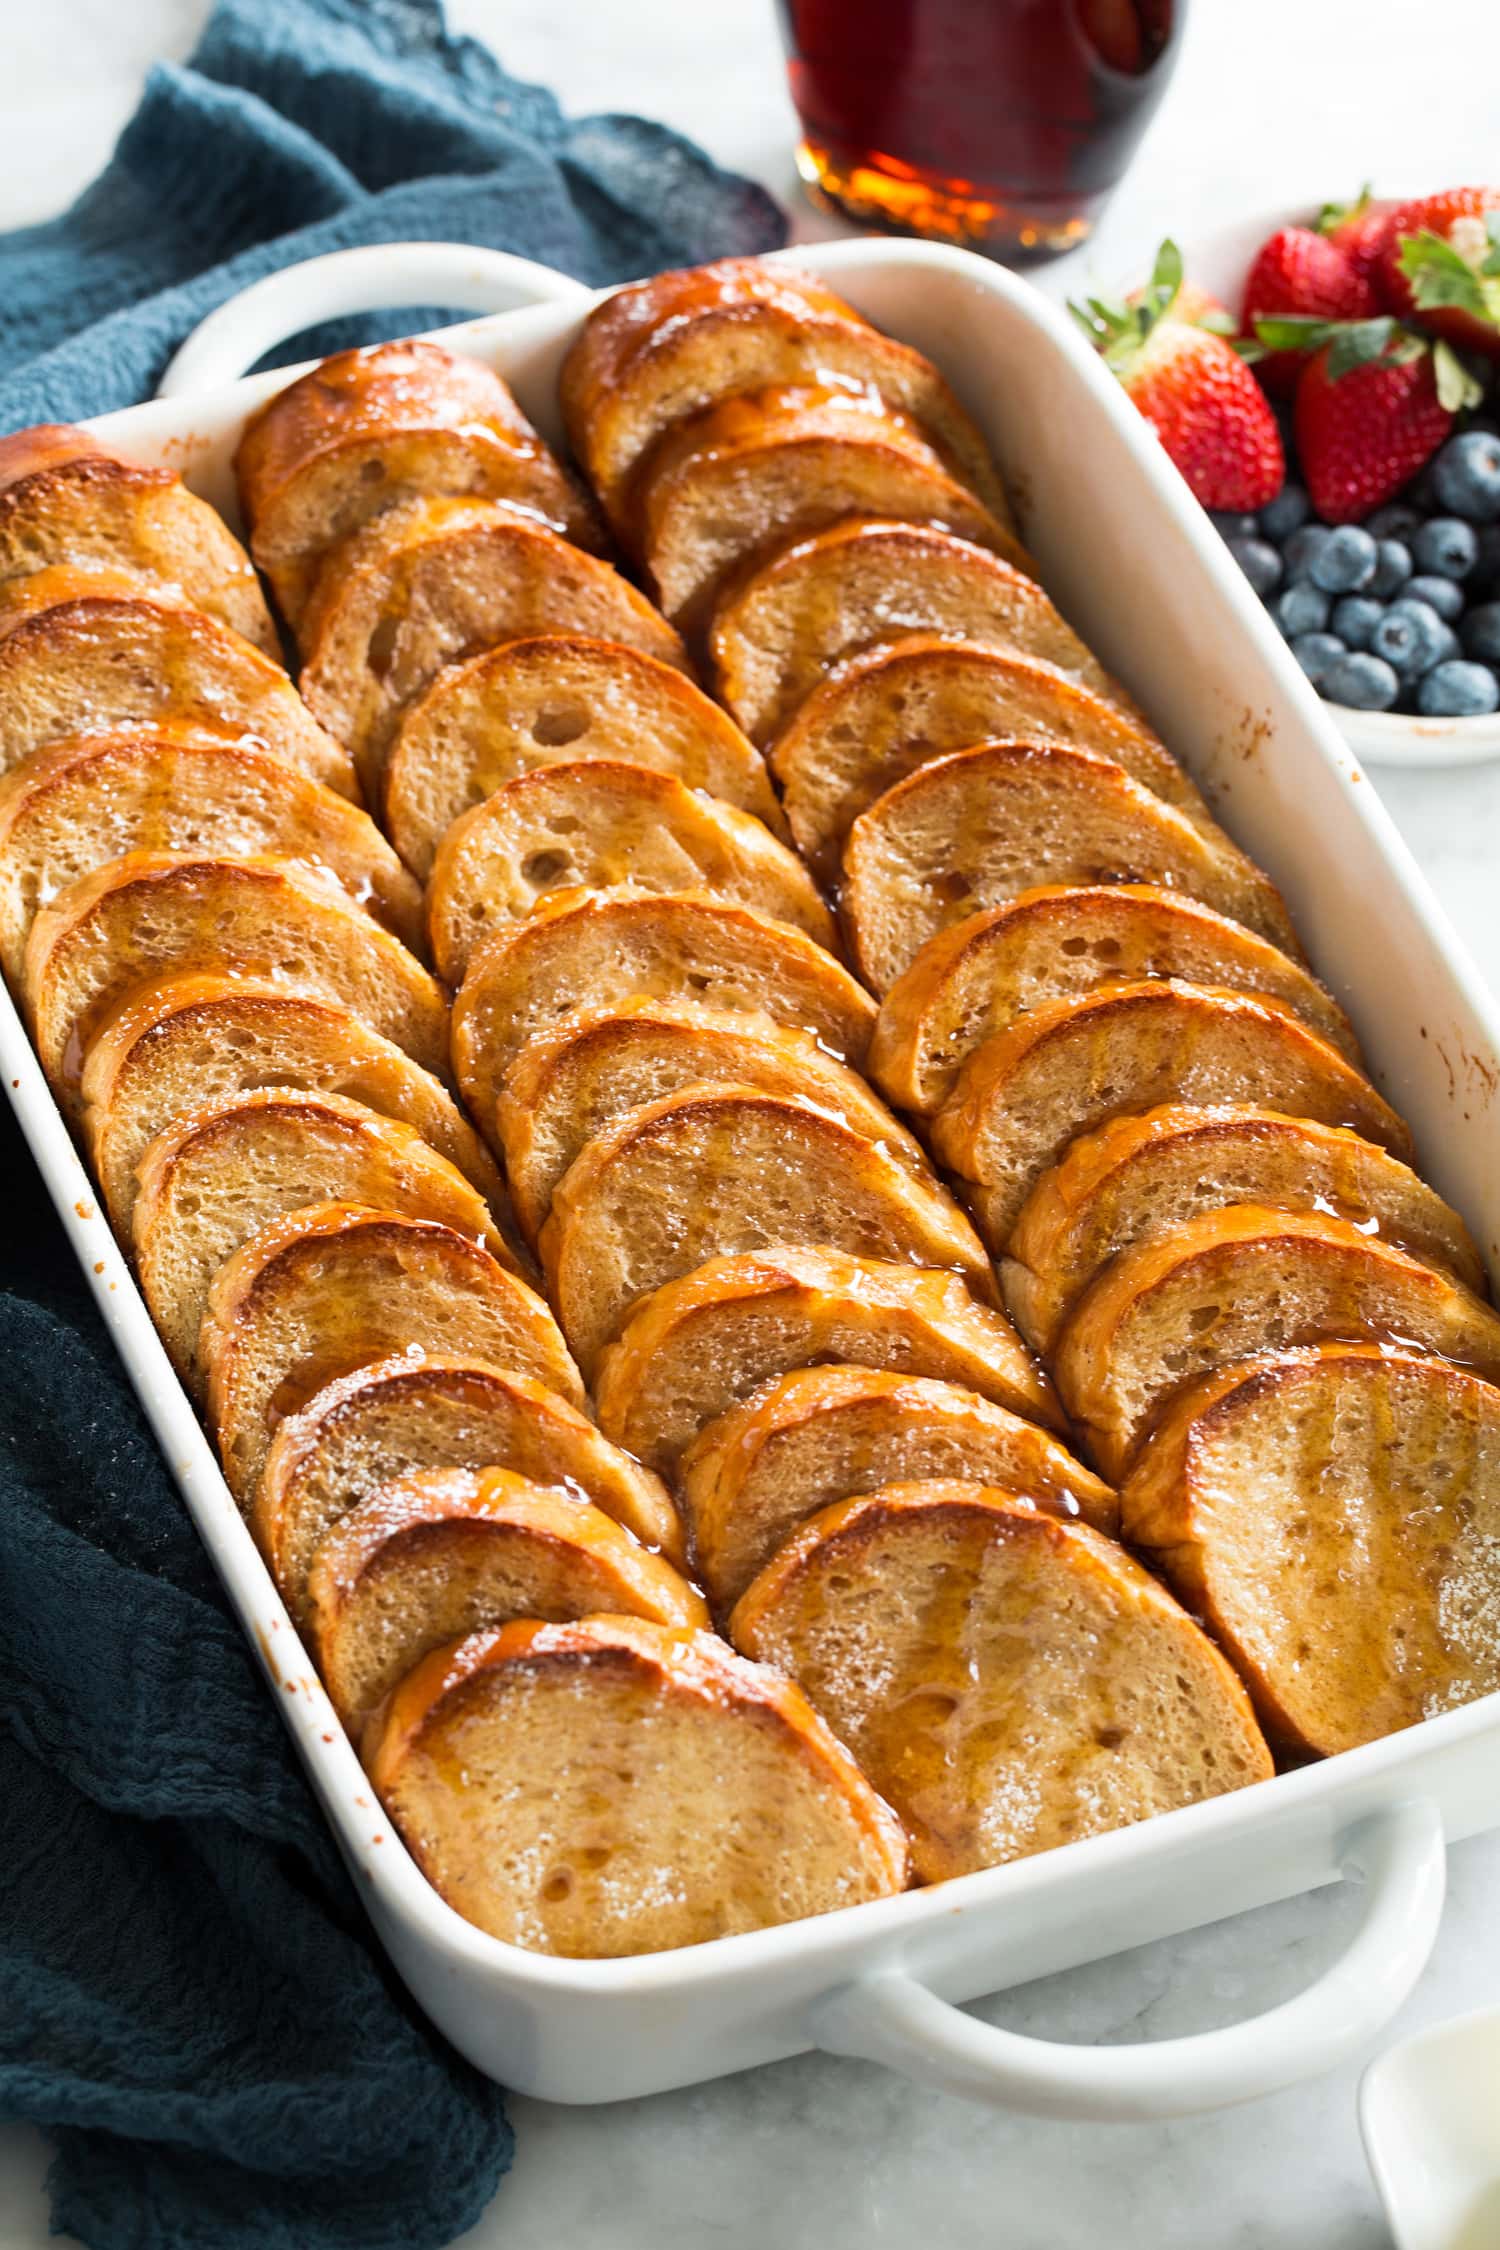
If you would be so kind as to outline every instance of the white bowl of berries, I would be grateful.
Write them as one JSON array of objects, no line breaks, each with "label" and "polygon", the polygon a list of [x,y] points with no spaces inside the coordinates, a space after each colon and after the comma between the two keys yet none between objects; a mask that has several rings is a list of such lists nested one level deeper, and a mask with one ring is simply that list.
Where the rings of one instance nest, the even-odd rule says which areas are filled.
[{"label": "white bowl of berries", "polygon": [[1410,198],[1268,213],[1183,247],[1164,243],[1150,281],[1118,307],[1093,299],[1072,308],[1209,512],[1307,675],[1362,760],[1393,765],[1453,765],[1500,757],[1500,191],[1469,188]]}]

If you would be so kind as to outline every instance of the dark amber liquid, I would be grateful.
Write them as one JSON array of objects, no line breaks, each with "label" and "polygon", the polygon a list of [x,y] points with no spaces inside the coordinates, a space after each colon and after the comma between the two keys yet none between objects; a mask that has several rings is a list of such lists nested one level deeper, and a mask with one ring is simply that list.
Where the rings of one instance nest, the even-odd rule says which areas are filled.
[{"label": "dark amber liquid", "polygon": [[1183,0],[780,0],[792,93],[805,134],[798,163],[813,193],[865,223],[931,235],[1020,260],[1057,254],[1083,240],[1123,172],[1162,95],[1175,58]]}]

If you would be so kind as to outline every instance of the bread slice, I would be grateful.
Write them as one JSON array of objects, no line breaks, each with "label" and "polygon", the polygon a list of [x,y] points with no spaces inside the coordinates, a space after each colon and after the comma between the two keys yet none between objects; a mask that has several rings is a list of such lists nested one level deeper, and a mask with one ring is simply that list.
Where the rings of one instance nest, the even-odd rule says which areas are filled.
[{"label": "bread slice", "polygon": [[998,553],[1018,570],[1034,575],[1024,550],[967,486],[953,476],[914,423],[885,409],[878,399],[833,385],[744,390],[674,425],[656,444],[639,472],[634,531],[659,604],[684,634],[698,634],[732,574],[749,572],[791,540],[805,538],[853,516],[938,524]]},{"label": "bread slice", "polygon": [[1011,518],[986,442],[936,368],[919,353],[882,334],[817,277],[756,259],[730,259],[650,277],[613,293],[592,311],[563,363],[559,393],[571,443],[622,535],[630,531],[633,476],[657,440],[675,423],[732,396],[772,386],[836,381],[852,395],[872,396],[913,421],[1003,523]]},{"label": "bread slice", "polygon": [[719,694],[752,741],[764,744],[782,731],[800,705],[841,659],[912,634],[936,634],[1002,648],[1016,655],[1044,660],[1133,719],[1133,707],[1032,578],[991,551],[937,527],[858,518],[788,545],[726,595],[714,617],[710,641]]},{"label": "bread slice", "polygon": [[446,1902],[483,1931],[532,1951],[586,1959],[649,1954],[799,1919],[901,1891],[907,1878],[906,1844],[898,1822],[792,1683],[737,1656],[713,1636],[615,1616],[564,1624],[523,1622],[479,1633],[432,1653],[397,1689],[369,1748],[370,1777],[415,1860]]},{"label": "bread slice", "polygon": [[81,428],[50,423],[0,438],[0,581],[27,576],[52,565],[121,569],[180,594],[273,657],[279,649],[276,634],[251,562],[220,516],[167,468],[148,467],[112,452]]},{"label": "bread slice", "polygon": [[1065,1523],[1008,1492],[962,1481],[904,1483],[826,1507],[797,1531],[739,1600],[729,1625],[736,1646],[791,1673],[905,1823],[917,1878],[934,1882],[1075,1841],[1272,1776],[1273,1766],[1243,1687],[1201,1629],[1125,1551],[1082,1524]]},{"label": "bread slice", "polygon": [[538,1381],[476,1358],[402,1352],[331,1380],[277,1427],[250,1510],[251,1527],[295,1622],[306,1623],[308,1571],[323,1535],[381,1486],[419,1471],[482,1470],[498,1465],[535,1484],[561,1486],[586,1500],[679,1567],[685,1561],[682,1530],[662,1481],[604,1438],[585,1414]]},{"label": "bread slice", "polygon": [[344,1097],[411,1128],[479,1190],[502,1228],[512,1218],[504,1183],[491,1153],[440,1081],[339,1004],[255,980],[204,973],[162,978],[138,989],[114,1012],[89,1048],[82,1079],[83,1124],[89,1155],[116,1230],[129,1240],[137,1184],[134,1172],[148,1144],[181,1116],[261,1087],[281,1087]]},{"label": "bread slice", "polygon": [[893,1102],[926,1117],[950,1095],[963,1064],[977,1048],[1025,1013],[1109,983],[1172,979],[1266,995],[1290,1008],[1353,1063],[1360,1062],[1359,1047],[1343,1010],[1306,969],[1271,944],[1202,902],[1155,885],[1107,884],[1031,888],[933,935],[884,997],[870,1052],[869,1070]]},{"label": "bread slice", "polygon": [[625,1007],[574,1012],[520,1050],[497,1103],[498,1129],[516,1213],[528,1239],[533,1239],[547,1217],[557,1185],[589,1141],[612,1127],[626,1112],[695,1084],[733,1083],[806,1098],[879,1146],[907,1171],[928,1174],[927,1157],[855,1073],[829,1055],[815,1038],[762,1017],[718,1011],[689,1002],[639,1001]]},{"label": "bread slice", "polygon": [[338,1200],[436,1220],[477,1241],[513,1272],[518,1264],[473,1186],[410,1129],[339,1096],[271,1088],[246,1093],[187,1114],[151,1142],[140,1163],[132,1234],[143,1292],[173,1362],[195,1394],[202,1386],[197,1340],[213,1277],[237,1249],[262,1227],[297,1210]]},{"label": "bread slice", "polygon": [[419,887],[367,814],[241,735],[171,722],[65,738],[33,754],[0,780],[0,960],[13,982],[20,974],[27,936],[37,909],[83,875],[136,849],[262,854],[307,862],[331,874],[347,893],[412,948],[424,945]]},{"label": "bread slice", "polygon": [[260,407],[246,425],[234,462],[244,517],[251,527],[251,554],[270,581],[283,617],[296,628],[323,560],[339,543],[395,502],[421,495],[466,495],[515,504],[579,545],[598,547],[600,529],[588,501],[537,434],[500,376],[479,361],[417,338],[344,351],[323,360]]},{"label": "bread slice", "polygon": [[507,643],[443,670],[402,719],[385,776],[386,821],[392,840],[409,866],[425,880],[445,829],[459,816],[520,775],[560,763],[593,758],[622,760],[673,775],[691,790],[706,792],[758,818],[783,838],[787,828],[762,759],[725,712],[679,671],[638,650],[579,634],[555,633]]},{"label": "bread slice", "polygon": [[783,1244],[823,1243],[859,1256],[960,1272],[983,1301],[996,1301],[989,1260],[967,1220],[935,1179],[919,1177],[836,1116],[799,1097],[742,1086],[699,1084],[631,1111],[585,1147],[558,1187],[538,1242],[563,1331],[586,1375],[640,1302],[662,1286],[721,1254],[770,1251]]},{"label": "bread slice", "polygon": [[992,1250],[1003,1251],[1023,1204],[1043,1173],[1062,1158],[1070,1142],[1121,1114],[1148,1111],[1169,1103],[1197,1106],[1250,1103],[1350,1129],[1407,1161],[1412,1151],[1406,1125],[1347,1060],[1289,1010],[1272,998],[1169,981],[1102,985],[1089,994],[1040,1006],[974,1051],[931,1127],[932,1143],[944,1164],[978,1186],[972,1201]]},{"label": "bread slice", "polygon": [[1393,1345],[1338,1342],[1260,1357],[1211,1374],[1173,1403],[1122,1494],[1131,1532],[1228,1651],[1249,1687],[1269,1736],[1295,1754],[1334,1755],[1500,1689],[1500,1644],[1493,1625],[1500,1602],[1500,1392],[1468,1371]]},{"label": "bread slice", "polygon": [[1341,1217],[1244,1205],[1197,1215],[1160,1240],[1146,1242],[1116,1260],[1079,1300],[1059,1335],[1054,1368],[1060,1390],[1103,1475],[1119,1483],[1173,1394],[1212,1372],[1260,1353],[1327,1340],[1363,1340],[1406,1345],[1468,1365],[1490,1382],[1500,1377],[1500,1316],[1453,1279]]},{"label": "bread slice", "polygon": [[855,818],[889,787],[933,758],[992,739],[1054,740],[1110,758],[1146,788],[1197,822],[1208,823],[1206,807],[1184,771],[1145,727],[1047,661],[934,634],[915,634],[847,658],[801,705],[769,753],[796,843],[825,880],[837,874],[843,842]]},{"label": "bread slice", "polygon": [[1008,1309],[1033,1348],[1046,1355],[1072,1305],[1109,1261],[1168,1233],[1202,1212],[1245,1202],[1278,1209],[1330,1211],[1437,1267],[1479,1294],[1486,1290],[1483,1266],[1463,1221],[1417,1175],[1387,1152],[1346,1129],[1254,1106],[1197,1108],[1176,1104],[1113,1120],[1070,1144],[1062,1160],[1037,1181],[1012,1228],[1002,1277]]},{"label": "bread slice", "polygon": [[992,742],[934,759],[891,788],[854,822],[845,846],[841,906],[859,973],[884,995],[939,931],[1039,885],[1088,885],[1115,879],[1183,890],[1285,950],[1300,950],[1282,899],[1267,877],[1220,833],[1209,833],[1145,790],[1115,763],[1058,743]]},{"label": "bread slice", "polygon": [[680,1462],[680,1488],[699,1576],[717,1608],[727,1612],[799,1525],[828,1505],[893,1484],[951,1478],[1006,1489],[1059,1516],[1115,1533],[1119,1509],[1112,1491],[1036,1425],[955,1384],[881,1369],[846,1365],[817,1365],[777,1377],[701,1431]]},{"label": "bread slice", "polygon": [[502,1369],[533,1377],[576,1407],[584,1404],[583,1386],[546,1304],[473,1237],[428,1219],[333,1203],[302,1210],[263,1228],[229,1259],[214,1280],[200,1337],[200,1353],[209,1376],[208,1406],[227,1480],[240,1506],[249,1509],[276,1428],[334,1378],[399,1353],[415,1363],[432,1354],[479,1357]]},{"label": "bread slice", "polygon": [[112,571],[55,566],[0,586],[0,770],[10,770],[28,755],[61,738],[165,721],[225,729],[262,747],[342,796],[359,798],[351,758],[309,714],[280,664],[171,590]]},{"label": "bread slice", "polygon": [[568,629],[628,645],[685,670],[686,658],[678,637],[639,592],[605,563],[500,503],[477,499],[438,497],[401,501],[353,535],[340,550],[337,570],[324,574],[304,616],[302,692],[312,713],[353,755],[365,787],[375,802],[393,736],[406,710],[425,692],[445,665],[509,640]]},{"label": "bread slice", "polygon": [[594,1007],[661,999],[700,1001],[720,1012],[745,1012],[811,1034],[831,1055],[858,1065],[867,1047],[875,1016],[874,1003],[844,968],[806,935],[742,905],[700,893],[635,895],[619,892],[546,901],[526,922],[495,933],[474,956],[453,1005],[453,1068],[476,1116],[487,1123],[495,1118],[498,1095],[510,1068],[529,1039],[554,1031],[563,1017]]},{"label": "bread slice", "polygon": [[698,1432],[767,1381],[800,1367],[839,1360],[952,1382],[1057,1431],[1065,1428],[1046,1377],[1031,1361],[1006,1319],[978,1302],[960,1276],[810,1247],[718,1257],[658,1291],[633,1314],[622,1337],[601,1356],[595,1394],[600,1426],[617,1442],[669,1477]]},{"label": "bread slice", "polygon": [[318,1668],[340,1719],[357,1745],[378,1706],[427,1653],[472,1631],[521,1619],[563,1622],[599,1614],[645,1618],[665,1627],[689,1630],[710,1625],[707,1605],[671,1564],[640,1546],[628,1532],[575,1492],[539,1485],[503,1467],[416,1471],[383,1486],[332,1524],[316,1551],[308,1581],[309,1626]]},{"label": "bread slice", "polygon": [[597,759],[540,768],[507,782],[488,800],[455,820],[439,845],[428,889],[428,926],[438,971],[451,983],[460,982],[475,947],[495,929],[524,919],[546,895],[563,889],[674,891],[702,890],[732,899],[800,929],[825,948],[837,945],[833,919],[801,861],[753,817],[691,790],[672,775],[620,761]]},{"label": "bread slice", "polygon": [[21,979],[41,1060],[68,1115],[79,1117],[81,1074],[89,1045],[110,1014],[136,988],[165,974],[201,971],[252,978],[340,1002],[430,1070],[446,1069],[447,1007],[442,990],[412,955],[329,879],[296,863],[264,857],[231,858],[142,851],[129,854],[78,880],[37,915],[27,944]]}]

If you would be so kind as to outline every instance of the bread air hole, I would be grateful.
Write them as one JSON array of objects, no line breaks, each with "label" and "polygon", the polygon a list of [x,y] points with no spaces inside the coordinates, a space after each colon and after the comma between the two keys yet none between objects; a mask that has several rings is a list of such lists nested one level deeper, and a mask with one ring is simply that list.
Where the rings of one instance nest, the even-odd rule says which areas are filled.
[{"label": "bread air hole", "polygon": [[530,731],[532,740],[542,747],[562,747],[576,740],[589,730],[592,715],[584,706],[574,703],[544,705],[533,719]]},{"label": "bread air hole", "polygon": [[553,885],[569,870],[571,863],[568,854],[559,850],[541,850],[530,855],[523,861],[521,871],[523,879],[531,888],[539,890]]},{"label": "bread air hole", "polygon": [[398,616],[390,615],[381,618],[371,633],[367,648],[367,666],[377,680],[383,681],[389,672],[394,658],[400,623]]},{"label": "bread air hole", "polygon": [[384,463],[379,458],[371,458],[362,463],[359,473],[360,481],[367,486],[374,486],[384,482],[386,471]]}]

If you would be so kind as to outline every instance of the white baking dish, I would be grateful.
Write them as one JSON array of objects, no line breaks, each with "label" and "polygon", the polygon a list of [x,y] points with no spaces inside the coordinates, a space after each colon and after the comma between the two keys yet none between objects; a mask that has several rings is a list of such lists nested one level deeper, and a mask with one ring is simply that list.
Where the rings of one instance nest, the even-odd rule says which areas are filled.
[{"label": "white baking dish", "polygon": [[[876,2059],[952,2088],[1045,2114],[1120,2119],[1183,2113],[1259,2094],[1324,2069],[1369,2041],[1419,1977],[1441,1914],[1445,1842],[1500,1823],[1500,1696],[1433,1719],[1407,1733],[1240,1793],[1014,1865],[787,1927],[630,1962],[567,1962],[533,1956],[483,1936],[441,1904],[395,1838],[341,1732],[152,1329],[8,1000],[0,1002],[0,1059],[22,1124],[197,1524],[252,1641],[381,1937],[419,2003],[476,2065],[515,2089],[572,2103],[642,2095],[820,2046]],[[1239,837],[1284,887],[1315,963],[1350,1008],[1382,1088],[1412,1119],[1426,1171],[1465,1213],[1493,1262],[1500,1239],[1500,1021],[1380,805],[1214,533],[1115,384],[1051,306],[1001,269],[942,247],[867,240],[798,251],[876,321],[944,366],[990,437],[1018,499],[1024,531],[1062,608],[1143,703]],[[1367,1914],[1346,1956],[1301,1998],[1246,2025],[1145,2047],[1066,2048],[993,2030],[949,2005],[1309,1889],[1354,1869],[1368,1881]],[[232,514],[229,460],[241,421],[284,373],[152,403],[98,425],[111,440],[181,469]],[[504,372],[537,422],[555,436],[554,375],[579,314],[571,300],[469,324],[454,337]],[[193,361],[233,368],[310,316],[302,281],[217,317]],[[362,254],[377,271],[369,302],[421,298],[420,271],[396,250]],[[549,275],[546,294],[578,293]]]}]

